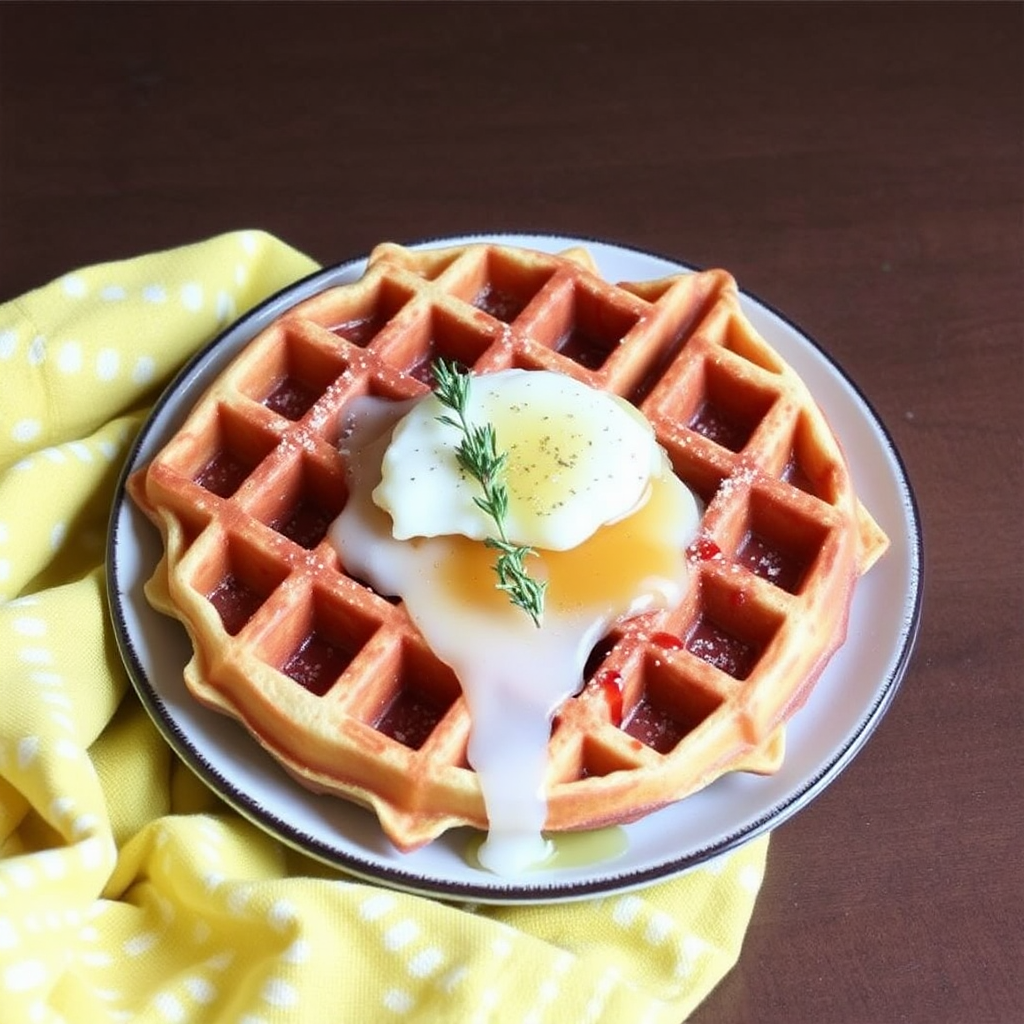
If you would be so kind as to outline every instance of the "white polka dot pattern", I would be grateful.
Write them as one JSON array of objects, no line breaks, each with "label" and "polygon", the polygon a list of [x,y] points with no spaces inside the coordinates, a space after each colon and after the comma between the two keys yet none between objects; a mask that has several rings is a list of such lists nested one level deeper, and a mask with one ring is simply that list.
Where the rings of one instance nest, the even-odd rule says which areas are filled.
[{"label": "white polka dot pattern", "polygon": [[315,268],[308,260],[263,233],[245,232],[141,259],[78,270],[0,309],[0,795],[0,1005],[5,1021],[144,1021],[172,1024],[278,1024],[303,1020],[546,1024],[570,1020],[593,1024],[679,1022],[734,961],[764,868],[764,840],[689,876],[645,892],[559,907],[455,907],[324,874],[226,808],[176,761],[128,690],[107,625],[104,562],[107,515],[121,464],[142,419],[138,410],[195,350],[240,312]]}]

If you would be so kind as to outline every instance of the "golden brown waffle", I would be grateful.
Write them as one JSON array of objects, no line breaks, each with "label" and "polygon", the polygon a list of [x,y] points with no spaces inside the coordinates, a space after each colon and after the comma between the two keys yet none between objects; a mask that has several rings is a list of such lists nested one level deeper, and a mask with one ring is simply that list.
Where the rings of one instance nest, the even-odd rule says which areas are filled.
[{"label": "golden brown waffle", "polygon": [[346,502],[345,467],[337,449],[347,401],[364,393],[402,400],[427,391],[431,362],[441,355],[486,373],[509,367],[555,370],[630,400],[644,411],[680,478],[706,502],[686,597],[680,607],[622,623],[592,652],[583,689],[557,712],[549,748],[548,828],[557,832],[627,822],[695,791],[730,769],[772,772],[782,755],[782,726],[803,702],[832,653],[843,641],[854,582],[883,553],[888,540],[857,500],[841,450],[805,385],[743,318],[733,278],[718,270],[617,287],[600,279],[586,251],[555,255],[485,244],[427,251],[380,245],[359,282],[329,289],[295,307],[247,345],[150,465],[130,479],[130,492],[161,530],[166,553],[147,589],[152,604],[184,623],[196,652],[184,674],[197,699],[240,720],[288,770],[312,789],[342,795],[372,807],[395,846],[410,851],[455,825],[487,826],[480,788],[465,754],[470,724],[457,680],[432,654],[398,602],[381,596],[345,572],[325,533]]}]

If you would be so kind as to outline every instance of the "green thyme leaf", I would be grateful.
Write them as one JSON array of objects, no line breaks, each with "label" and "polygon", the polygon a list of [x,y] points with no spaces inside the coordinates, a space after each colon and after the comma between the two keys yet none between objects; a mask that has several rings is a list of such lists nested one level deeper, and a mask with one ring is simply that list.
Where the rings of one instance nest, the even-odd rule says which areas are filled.
[{"label": "green thyme leaf", "polygon": [[531,547],[511,544],[508,539],[505,527],[509,502],[507,487],[501,478],[507,463],[507,453],[498,451],[495,432],[492,424],[470,424],[467,415],[470,374],[457,363],[442,358],[434,362],[435,395],[442,405],[454,412],[455,416],[443,415],[438,417],[438,421],[459,429],[463,436],[456,450],[457,464],[480,484],[483,494],[474,498],[474,502],[495,524],[498,536],[486,538],[485,544],[499,552],[494,568],[498,579],[496,586],[507,594],[512,604],[526,612],[539,628],[543,612],[546,584],[530,576],[524,564],[526,557],[537,554]]}]

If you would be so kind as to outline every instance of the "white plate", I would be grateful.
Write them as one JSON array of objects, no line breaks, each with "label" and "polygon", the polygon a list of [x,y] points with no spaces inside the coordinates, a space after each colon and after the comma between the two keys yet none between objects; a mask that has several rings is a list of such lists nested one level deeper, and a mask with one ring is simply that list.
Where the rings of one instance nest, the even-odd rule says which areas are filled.
[{"label": "white plate", "polygon": [[[466,855],[473,834],[457,829],[415,853],[402,855],[389,845],[371,813],[340,799],[314,795],[295,783],[234,721],[199,706],[186,692],[181,672],[192,651],[183,628],[150,608],[141,591],[162,551],[158,535],[120,488],[113,507],[108,545],[108,590],[119,646],[139,696],[173,749],[229,804],[286,843],[347,872],[397,888],[457,900],[500,903],[551,902],[625,890],[670,877],[736,847],[786,820],[822,791],[854,757],[888,708],[905,670],[916,633],[920,609],[921,536],[914,499],[901,461],[884,426],[854,385],[816,343],[760,301],[745,294],[743,308],[762,335],[799,372],[823,408],[846,451],[859,494],[891,539],[891,549],[855,589],[847,642],[830,663],[807,703],[788,726],[786,760],[772,778],[738,774],[722,778],[701,792],[625,828],[626,849],[610,861],[536,872],[510,882],[473,866]],[[321,271],[278,294],[237,322],[196,356],[161,398],[128,459],[125,474],[150,460],[170,437],[208,385],[251,338],[289,307],[326,287],[358,278],[366,263],[360,259]],[[654,255],[593,240],[543,235],[503,235],[486,237],[550,252],[585,243],[608,280],[645,280],[692,269]],[[422,243],[433,246],[483,239],[475,236]]]}]

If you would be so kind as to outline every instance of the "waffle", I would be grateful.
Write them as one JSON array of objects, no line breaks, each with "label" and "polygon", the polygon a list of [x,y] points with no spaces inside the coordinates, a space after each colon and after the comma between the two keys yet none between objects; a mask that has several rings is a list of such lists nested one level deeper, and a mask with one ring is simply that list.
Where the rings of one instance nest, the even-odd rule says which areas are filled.
[{"label": "waffle", "polygon": [[732,276],[716,270],[616,286],[602,280],[585,249],[554,255],[484,243],[420,251],[378,245],[358,282],[327,289],[290,310],[243,348],[152,462],[129,478],[129,492],[163,535],[164,555],[146,589],[152,605],[184,623],[195,649],[184,679],[200,702],[234,717],[303,785],[372,807],[395,847],[411,852],[453,826],[488,827],[479,782],[465,756],[471,722],[456,677],[430,650],[400,603],[347,574],[326,533],[347,500],[345,465],[338,451],[347,402],[365,394],[400,400],[426,393],[437,356],[458,360],[479,375],[510,367],[553,370],[626,398],[643,410],[678,475],[705,503],[699,534],[689,550],[690,581],[682,604],[618,623],[590,655],[582,687],[555,714],[548,751],[547,829],[554,832],[630,822],[698,790],[728,771],[773,772],[782,761],[784,724],[803,703],[830,657],[843,641],[854,583],[887,548],[887,538],[857,498],[839,445],[804,384],[744,318]]}]

